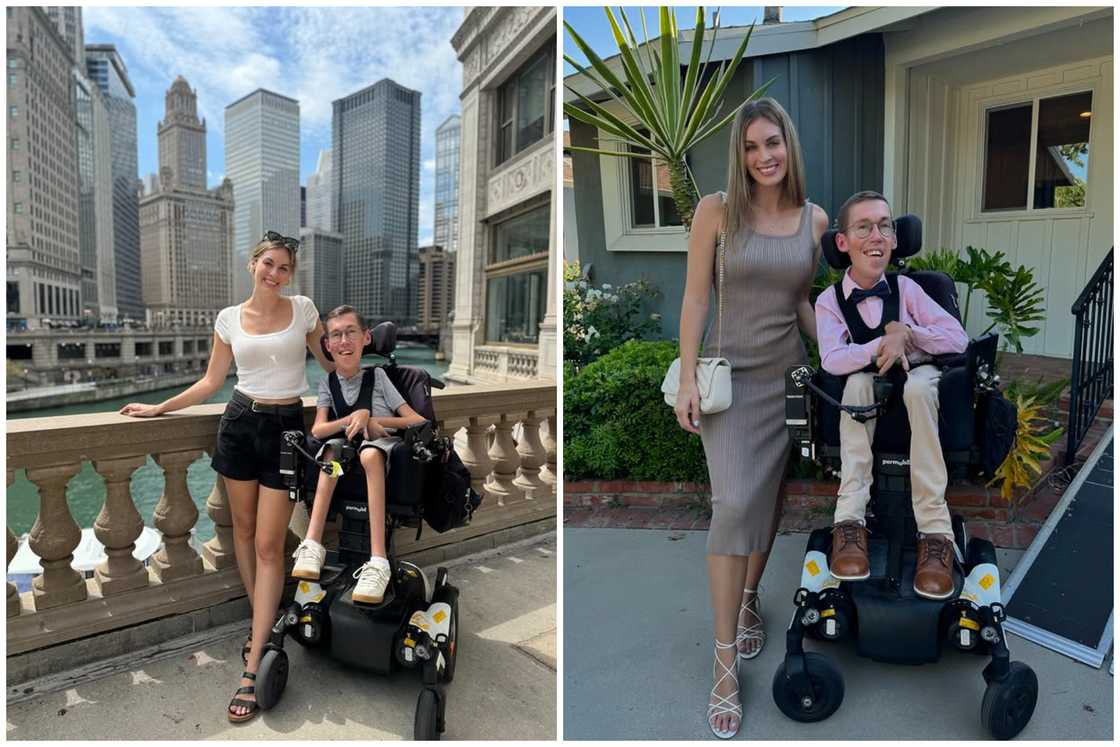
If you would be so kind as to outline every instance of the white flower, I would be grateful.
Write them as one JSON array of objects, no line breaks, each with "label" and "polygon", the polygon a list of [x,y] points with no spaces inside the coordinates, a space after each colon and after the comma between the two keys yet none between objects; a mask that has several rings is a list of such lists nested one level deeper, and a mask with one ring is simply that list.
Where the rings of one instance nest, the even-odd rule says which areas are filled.
[{"label": "white flower", "polygon": [[600,334],[592,325],[588,329],[588,339],[600,336]]}]

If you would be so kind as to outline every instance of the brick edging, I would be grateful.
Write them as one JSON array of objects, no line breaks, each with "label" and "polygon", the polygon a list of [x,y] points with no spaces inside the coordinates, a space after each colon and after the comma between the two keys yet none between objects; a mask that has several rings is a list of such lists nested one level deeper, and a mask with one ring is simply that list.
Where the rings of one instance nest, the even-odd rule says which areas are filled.
[{"label": "brick edging", "polygon": [[[710,488],[704,483],[609,480],[568,481],[564,485],[564,526],[642,528],[685,530],[707,530],[710,513]],[[1016,519],[1012,522],[1008,506],[997,489],[976,483],[962,481],[951,485],[947,491],[947,500],[954,513],[960,514],[965,521],[968,534],[989,539],[998,547],[1027,548],[1061,496],[1052,490],[1040,491],[1018,509]],[[827,524],[833,511],[838,480],[788,480],[784,482],[785,500],[780,531],[807,531]]]}]

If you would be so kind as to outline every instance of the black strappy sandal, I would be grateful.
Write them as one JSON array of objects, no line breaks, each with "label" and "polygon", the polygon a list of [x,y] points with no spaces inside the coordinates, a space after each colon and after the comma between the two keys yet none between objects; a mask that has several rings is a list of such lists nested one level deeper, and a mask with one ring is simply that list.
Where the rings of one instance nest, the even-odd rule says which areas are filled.
[{"label": "black strappy sandal", "polygon": [[[227,709],[227,715],[230,722],[235,723],[239,723],[247,721],[257,716],[261,709],[255,700],[250,701],[236,696],[246,694],[253,694],[255,697],[255,685],[244,686],[239,687],[229,705]],[[246,671],[242,673],[241,677],[252,681],[256,681],[256,674]],[[231,709],[238,706],[245,707],[249,709],[245,714],[235,714]]]}]

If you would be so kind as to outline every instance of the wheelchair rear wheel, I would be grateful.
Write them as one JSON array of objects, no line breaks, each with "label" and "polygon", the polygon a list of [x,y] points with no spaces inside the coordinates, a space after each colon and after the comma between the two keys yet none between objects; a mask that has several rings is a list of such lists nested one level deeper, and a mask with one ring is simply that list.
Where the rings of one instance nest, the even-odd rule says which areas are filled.
[{"label": "wheelchair rear wheel", "polygon": [[1009,664],[1008,676],[1002,681],[991,681],[986,688],[981,707],[981,721],[994,737],[1002,740],[1011,739],[1018,735],[1030,720],[1037,702],[1038,686],[1037,677],[1031,668],[1022,662],[1014,661]]},{"label": "wheelchair rear wheel", "polygon": [[437,694],[433,689],[425,688],[419,693],[414,722],[414,741],[432,741],[440,739],[439,708],[439,699]]},{"label": "wheelchair rear wheel", "polygon": [[259,707],[263,710],[268,710],[278,703],[286,686],[288,675],[288,658],[286,653],[282,648],[274,647],[269,647],[262,657],[258,671],[256,697]]},{"label": "wheelchair rear wheel", "polygon": [[775,674],[772,686],[772,693],[775,703],[786,716],[796,721],[807,723],[825,720],[840,707],[844,696],[844,683],[842,674],[829,657],[815,652],[804,652],[806,670],[809,678],[814,697],[802,697],[793,686],[788,677],[786,663],[784,659]]}]

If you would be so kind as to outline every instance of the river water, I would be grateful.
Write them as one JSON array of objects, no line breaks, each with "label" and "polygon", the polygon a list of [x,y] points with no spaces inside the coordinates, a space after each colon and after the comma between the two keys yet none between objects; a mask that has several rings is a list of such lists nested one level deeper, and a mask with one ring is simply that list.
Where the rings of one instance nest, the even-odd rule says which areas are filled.
[{"label": "river water", "polygon": [[[81,469],[68,485],[67,498],[72,516],[81,528],[91,527],[104,503],[106,493],[104,480],[96,473],[89,462],[84,462]],[[18,470],[14,482],[7,492],[7,525],[17,537],[31,529],[38,514],[38,489],[26,479],[24,470]],[[9,419],[116,411],[129,402],[158,403],[186,388],[182,386],[93,403],[46,408],[10,415]],[[146,464],[135,471],[131,479],[131,492],[138,510],[147,526],[153,526],[152,517],[164,487],[163,472],[149,455]],[[215,483],[216,475],[209,466],[209,457],[204,455],[188,468],[187,478],[189,491],[200,513],[196,528],[198,539],[205,541],[214,535],[213,524],[206,512],[205,503]],[[436,377],[442,377],[448,369],[447,361],[435,361],[434,350],[424,347],[397,348],[396,355],[397,363],[422,367]],[[308,394],[316,394],[319,379],[325,375],[315,359],[307,362]],[[206,403],[229,402],[236,378],[230,377],[223,388]],[[374,356],[363,358],[363,364],[370,365],[384,361]]]}]

